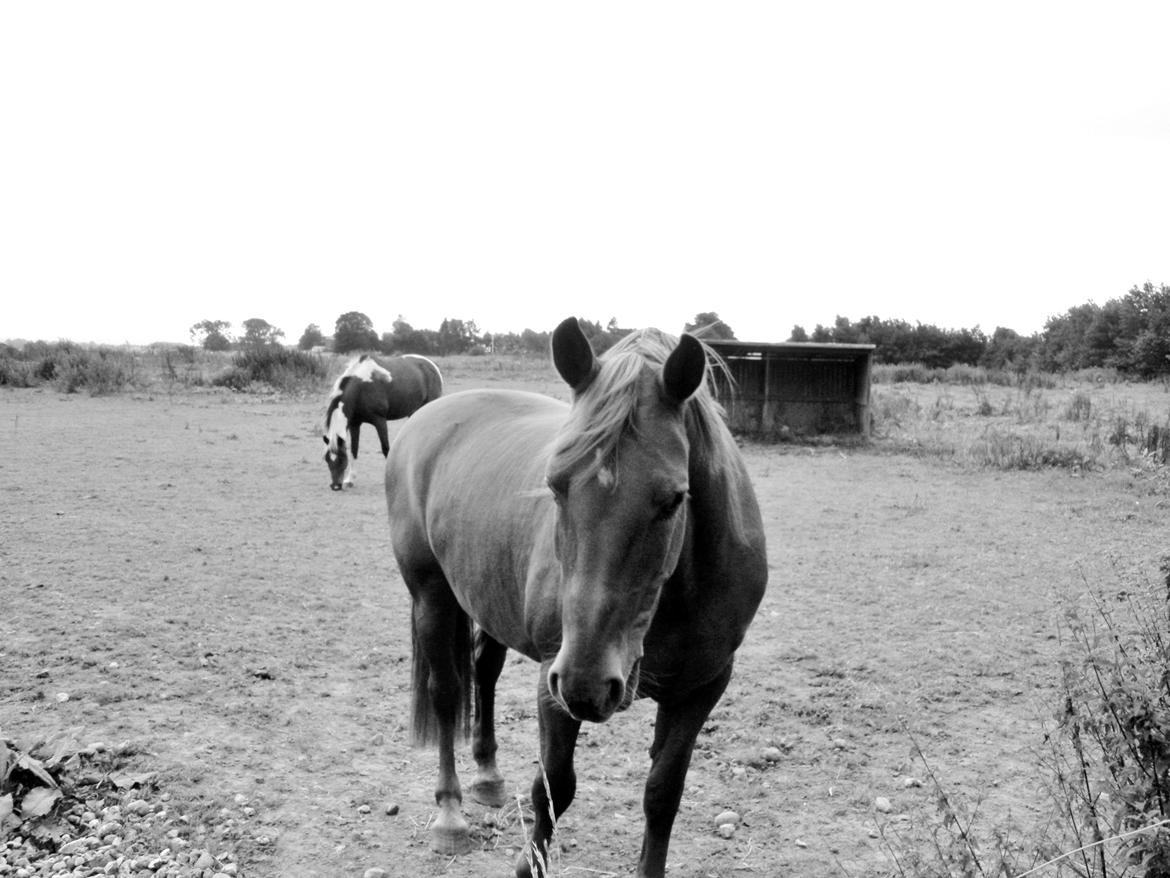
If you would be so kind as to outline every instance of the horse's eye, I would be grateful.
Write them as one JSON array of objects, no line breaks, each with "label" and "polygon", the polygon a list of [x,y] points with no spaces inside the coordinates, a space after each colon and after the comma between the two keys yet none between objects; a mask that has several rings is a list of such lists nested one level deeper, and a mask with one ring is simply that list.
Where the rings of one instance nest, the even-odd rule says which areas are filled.
[{"label": "horse's eye", "polygon": [[559,481],[555,482],[550,479],[546,484],[553,496],[555,502],[559,505],[562,505],[567,495],[567,486]]},{"label": "horse's eye", "polygon": [[666,520],[672,517],[680,508],[686,496],[686,491],[678,491],[668,499],[665,503],[660,506],[657,516],[657,520]]}]

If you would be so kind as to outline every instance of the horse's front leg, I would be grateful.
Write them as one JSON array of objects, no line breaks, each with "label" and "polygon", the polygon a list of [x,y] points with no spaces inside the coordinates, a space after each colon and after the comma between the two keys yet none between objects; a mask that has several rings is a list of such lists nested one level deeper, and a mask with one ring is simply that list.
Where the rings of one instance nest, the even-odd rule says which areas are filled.
[{"label": "horse's front leg", "polygon": [[492,638],[481,629],[477,629],[475,636],[475,713],[472,731],[472,750],[477,766],[477,774],[470,787],[471,796],[480,803],[497,809],[505,804],[505,785],[496,763],[497,744],[494,727],[494,711],[495,687],[507,654],[507,648]]},{"label": "horse's front leg", "polygon": [[361,423],[353,422],[349,430],[350,446],[346,471],[343,482],[343,487],[353,487],[356,477],[356,460],[358,453]]},{"label": "horse's front leg", "polygon": [[732,667],[730,661],[727,668],[715,679],[677,701],[659,704],[656,717],[654,741],[650,753],[652,762],[645,788],[643,805],[646,824],[637,873],[638,878],[663,878],[671,833],[683,792],[687,773],[697,736],[712,709],[723,693],[730,679]]},{"label": "horse's front leg", "polygon": [[549,875],[548,864],[548,848],[557,820],[568,807],[575,795],[576,779],[573,758],[581,722],[573,719],[553,700],[546,683],[548,667],[546,662],[541,668],[538,683],[538,711],[542,764],[541,769],[533,783],[531,799],[534,811],[534,824],[532,836],[516,864],[516,878],[545,878]]}]

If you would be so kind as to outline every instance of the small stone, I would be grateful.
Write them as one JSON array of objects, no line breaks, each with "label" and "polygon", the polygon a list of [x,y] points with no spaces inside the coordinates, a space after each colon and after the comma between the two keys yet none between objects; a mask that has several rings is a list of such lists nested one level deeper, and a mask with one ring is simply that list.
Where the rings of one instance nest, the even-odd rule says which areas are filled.
[{"label": "small stone", "polygon": [[763,759],[767,762],[774,763],[781,761],[783,754],[781,750],[778,747],[770,746],[765,748],[762,752]]},{"label": "small stone", "polygon": [[62,703],[66,702],[70,699],[70,695],[64,692],[60,692],[56,694],[55,698],[58,703]]},{"label": "small stone", "polygon": [[372,810],[368,804],[363,804],[358,806],[357,810],[359,814],[366,815],[370,814]]},{"label": "small stone", "polygon": [[879,796],[874,799],[874,808],[881,813],[890,813],[893,809],[891,801],[887,797]]},{"label": "small stone", "polygon": [[800,838],[796,838],[794,841],[794,845],[798,847],[803,849],[808,847],[808,843],[804,840]]},{"label": "small stone", "polygon": [[847,740],[841,737],[837,737],[832,740],[832,746],[836,749],[843,750],[848,748],[849,744]]},{"label": "small stone", "polygon": [[714,819],[714,823],[716,827],[720,827],[726,825],[738,826],[741,821],[741,816],[733,810],[729,809],[719,813]]},{"label": "small stone", "polygon": [[64,856],[72,856],[85,850],[88,846],[88,838],[79,838],[61,845],[57,852]]},{"label": "small stone", "polygon": [[138,799],[130,802],[126,805],[126,810],[133,814],[141,816],[149,813],[152,809],[151,805],[143,799]]},{"label": "small stone", "polygon": [[366,870],[363,874],[363,878],[387,878],[387,875],[386,871],[380,868],[374,867]]},{"label": "small stone", "polygon": [[400,811],[400,806],[396,803],[388,803],[385,807],[385,814],[389,816],[397,816]]},{"label": "small stone", "polygon": [[923,782],[917,778],[908,776],[903,779],[903,784],[904,788],[920,788],[923,786]]},{"label": "small stone", "polygon": [[214,868],[216,865],[216,861],[208,851],[201,851],[193,863],[193,867],[201,871]]},{"label": "small stone", "polygon": [[373,736],[370,742],[372,746],[382,746],[385,742],[385,737],[383,733],[378,733]]},{"label": "small stone", "polygon": [[725,839],[729,839],[733,837],[737,827],[731,823],[725,823],[720,825],[719,825],[717,830],[720,836]]}]

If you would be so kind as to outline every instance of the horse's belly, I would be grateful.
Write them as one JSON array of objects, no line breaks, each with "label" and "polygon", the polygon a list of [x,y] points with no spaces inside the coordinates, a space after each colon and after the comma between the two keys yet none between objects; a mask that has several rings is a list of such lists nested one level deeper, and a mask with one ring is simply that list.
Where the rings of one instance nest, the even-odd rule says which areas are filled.
[{"label": "horse's belly", "polygon": [[[539,597],[548,590],[543,584],[552,572],[550,565],[541,563],[539,559],[553,554],[540,551],[540,527],[529,521],[526,526],[508,529],[511,533],[500,533],[498,528],[487,528],[477,533],[465,529],[459,534],[436,534],[432,543],[449,584],[461,606],[478,625],[496,640],[512,649],[538,661],[551,646],[555,652],[556,644],[544,642],[559,639],[546,634],[551,626],[559,621],[549,602]],[[533,542],[534,530],[538,539]]]}]

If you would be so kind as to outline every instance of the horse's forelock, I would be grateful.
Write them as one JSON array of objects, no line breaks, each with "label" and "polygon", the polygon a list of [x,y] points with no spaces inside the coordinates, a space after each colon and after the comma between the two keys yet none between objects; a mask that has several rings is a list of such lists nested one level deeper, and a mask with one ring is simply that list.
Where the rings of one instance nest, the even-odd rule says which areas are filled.
[{"label": "horse's forelock", "polygon": [[[549,477],[571,472],[583,478],[592,478],[612,463],[619,441],[627,429],[637,429],[634,421],[640,396],[642,371],[649,366],[660,369],[679,342],[677,338],[660,330],[651,328],[633,332],[624,337],[599,358],[600,369],[588,387],[575,398],[568,420],[558,436],[549,467]],[[708,378],[685,404],[685,419],[692,453],[708,465],[722,469],[728,465],[736,447],[723,421],[723,411],[709,387],[711,371],[723,363],[710,348],[704,345],[709,364]]]}]

